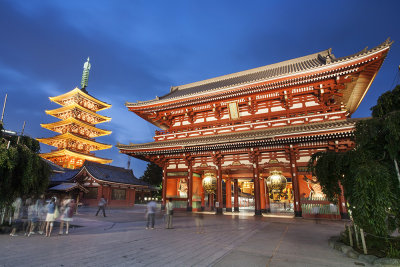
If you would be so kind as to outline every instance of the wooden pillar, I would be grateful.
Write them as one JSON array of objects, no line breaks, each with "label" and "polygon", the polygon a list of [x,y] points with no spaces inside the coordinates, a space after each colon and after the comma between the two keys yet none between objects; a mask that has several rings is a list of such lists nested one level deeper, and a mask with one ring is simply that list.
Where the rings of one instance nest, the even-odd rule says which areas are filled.
[{"label": "wooden pillar", "polygon": [[262,214],[263,213],[267,212],[266,211],[265,189],[264,182],[264,178],[259,177],[261,178],[259,180],[260,186],[259,184],[260,188],[260,202],[261,206],[260,206]]},{"label": "wooden pillar", "polygon": [[162,187],[162,201],[161,210],[165,210],[166,201],[167,183],[167,161],[166,161],[163,166],[163,170]]},{"label": "wooden pillar", "polygon": [[222,214],[223,212],[223,205],[222,186],[222,173],[221,162],[219,159],[218,163],[217,168],[217,199],[218,205],[216,208],[216,214]]},{"label": "wooden pillar", "polygon": [[238,181],[237,179],[234,179],[234,210],[235,212],[239,212],[239,208],[238,193],[239,195]]},{"label": "wooden pillar", "polygon": [[209,194],[209,206],[211,211],[214,211],[214,193],[210,193],[212,194]]},{"label": "wooden pillar", "polygon": [[339,185],[341,190],[341,195],[338,197],[339,199],[338,203],[341,219],[350,219],[350,217],[348,213],[346,205],[346,201],[344,195],[343,187],[339,181]]},{"label": "wooden pillar", "polygon": [[260,192],[259,172],[258,167],[258,158],[259,157],[255,156],[255,160],[253,160],[257,163],[253,163],[253,173],[254,185],[255,203],[255,215],[257,216],[262,215],[261,209]]},{"label": "wooden pillar", "polygon": [[192,160],[187,160],[188,166],[188,182],[187,203],[187,211],[191,212],[192,211],[193,189],[193,181],[192,164]]},{"label": "wooden pillar", "polygon": [[203,187],[201,185],[201,211],[204,211],[205,207],[205,192]]},{"label": "wooden pillar", "polygon": [[227,179],[226,180],[226,211],[228,212],[232,212],[232,205],[231,196],[232,198],[231,189],[231,179],[229,178]]},{"label": "wooden pillar", "polygon": [[265,190],[266,194],[266,213],[270,213],[271,211],[270,206],[270,202],[269,191],[268,186],[264,183]]},{"label": "wooden pillar", "polygon": [[292,145],[290,145],[289,153],[290,159],[290,163],[292,178],[292,183],[294,194],[294,209],[295,217],[302,217],[302,212],[300,198],[299,182],[298,181],[297,172],[296,155],[295,150],[294,150]]}]

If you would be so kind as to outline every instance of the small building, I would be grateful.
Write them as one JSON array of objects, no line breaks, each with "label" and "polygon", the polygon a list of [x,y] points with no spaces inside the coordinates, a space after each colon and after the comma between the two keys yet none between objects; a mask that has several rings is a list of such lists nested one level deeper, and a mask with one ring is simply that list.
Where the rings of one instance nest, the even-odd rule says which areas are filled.
[{"label": "small building", "polygon": [[55,193],[62,196],[68,195],[76,199],[79,204],[90,206],[95,206],[103,195],[108,201],[108,206],[134,206],[135,203],[143,201],[146,198],[150,198],[155,189],[145,182],[135,177],[132,170],[110,165],[107,165],[89,161],[86,160],[82,167],[78,169],[67,169],[50,163],[53,173],[50,178],[50,182],[49,193]]}]

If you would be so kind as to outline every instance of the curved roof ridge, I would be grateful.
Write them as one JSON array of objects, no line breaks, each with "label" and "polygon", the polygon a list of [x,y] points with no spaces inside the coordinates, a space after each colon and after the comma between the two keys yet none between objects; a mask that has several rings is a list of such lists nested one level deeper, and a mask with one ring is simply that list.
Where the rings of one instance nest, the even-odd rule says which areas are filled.
[{"label": "curved roof ridge", "polygon": [[233,73],[212,78],[183,85],[172,87],[171,91],[188,89],[192,87],[210,83],[222,81],[225,81],[229,79],[234,78],[248,74],[252,74],[268,70],[273,70],[281,67],[288,66],[308,60],[317,59],[319,55],[323,57],[330,54],[331,48],[324,50],[319,52],[304,56],[275,63],[267,65],[246,70]]}]

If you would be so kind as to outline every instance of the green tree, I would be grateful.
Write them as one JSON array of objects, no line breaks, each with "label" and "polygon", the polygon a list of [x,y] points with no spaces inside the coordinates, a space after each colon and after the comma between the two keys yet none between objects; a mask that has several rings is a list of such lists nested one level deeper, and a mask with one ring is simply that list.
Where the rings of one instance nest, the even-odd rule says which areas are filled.
[{"label": "green tree", "polygon": [[[45,192],[47,188],[51,171],[49,165],[37,154],[40,150],[40,146],[37,140],[26,136],[22,136],[17,144],[18,137],[4,135],[0,140],[0,207],[9,206],[17,196],[37,196]],[[7,145],[10,141],[10,146]]]},{"label": "green tree", "polygon": [[349,151],[336,153],[331,151],[317,153],[312,156],[309,163],[309,167],[313,174],[317,176],[324,192],[331,201],[336,201],[337,197],[341,192],[340,183],[343,187],[345,196],[349,204],[349,209],[352,215],[354,222],[366,231],[381,236],[386,236],[391,231],[400,226],[400,179],[398,169],[398,161],[400,154],[400,87],[399,84],[396,88],[383,94],[378,100],[377,105],[371,108],[373,118],[357,121],[355,131],[355,148]]},{"label": "green tree", "polygon": [[151,185],[160,187],[162,183],[162,168],[161,168],[157,165],[155,163],[149,162],[151,163],[148,163],[147,167],[141,179]]}]

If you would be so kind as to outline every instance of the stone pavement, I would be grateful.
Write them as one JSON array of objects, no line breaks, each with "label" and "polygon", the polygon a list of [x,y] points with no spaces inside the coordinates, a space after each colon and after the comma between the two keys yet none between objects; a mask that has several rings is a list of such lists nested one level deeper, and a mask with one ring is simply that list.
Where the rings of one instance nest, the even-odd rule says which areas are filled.
[{"label": "stone pavement", "polygon": [[259,217],[236,215],[203,215],[204,233],[197,233],[195,221],[197,214],[178,212],[174,215],[174,229],[164,229],[162,213],[156,215],[156,230],[145,230],[144,206],[137,205],[133,208],[125,209],[107,209],[107,217],[94,217],[96,209],[86,207],[79,210],[80,214],[74,217],[74,224],[81,226],[71,229],[69,235],[58,236],[58,228],[54,228],[52,237],[48,238],[39,235],[11,237],[7,235],[0,235],[0,266],[342,266],[369,265],[346,257],[328,246],[328,238],[339,233],[343,228],[343,222],[335,221],[312,220],[289,218]]}]

